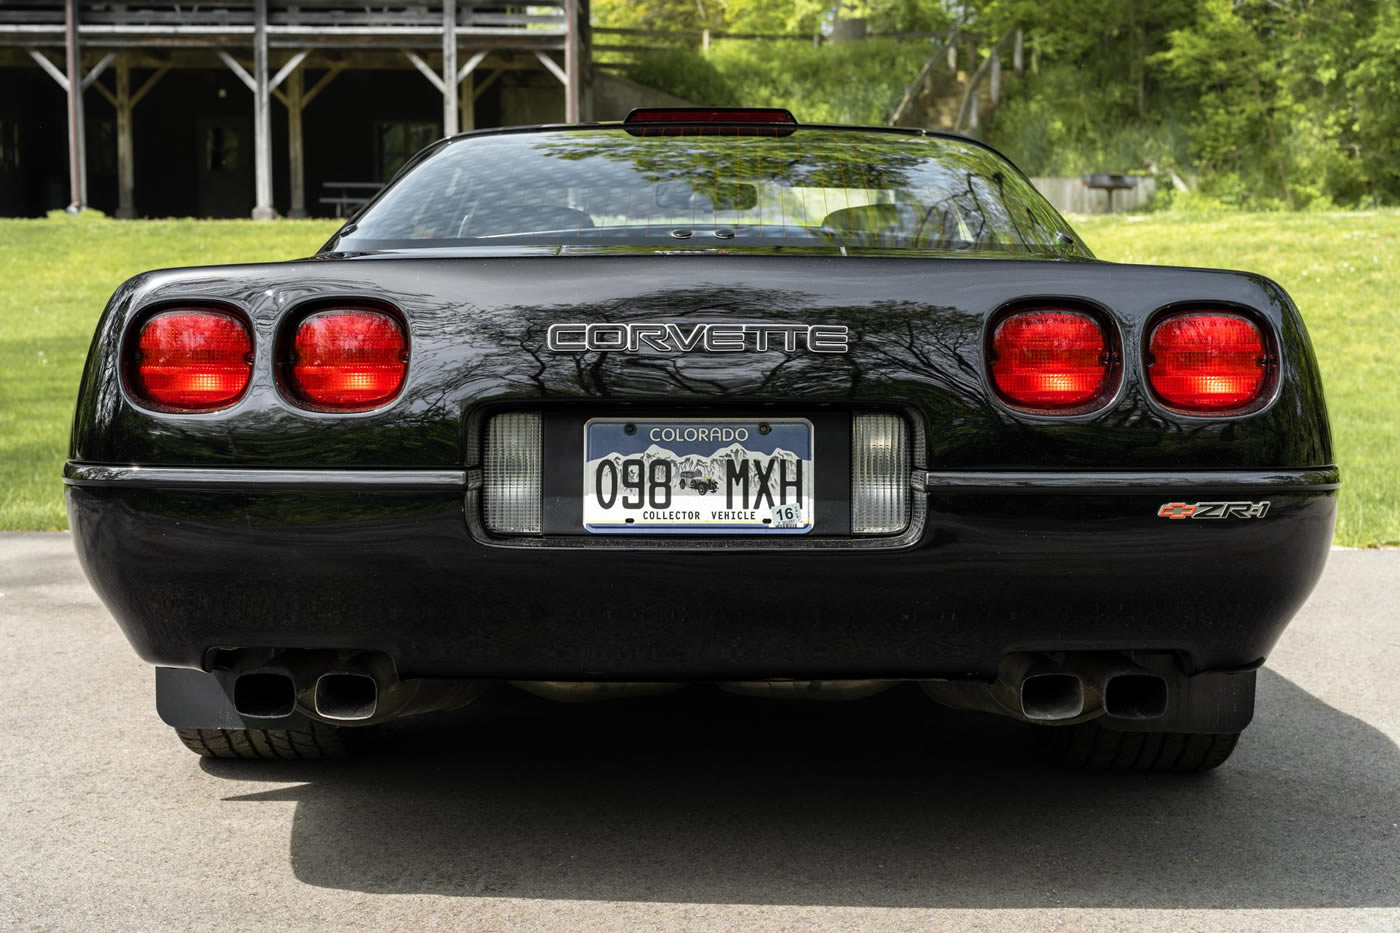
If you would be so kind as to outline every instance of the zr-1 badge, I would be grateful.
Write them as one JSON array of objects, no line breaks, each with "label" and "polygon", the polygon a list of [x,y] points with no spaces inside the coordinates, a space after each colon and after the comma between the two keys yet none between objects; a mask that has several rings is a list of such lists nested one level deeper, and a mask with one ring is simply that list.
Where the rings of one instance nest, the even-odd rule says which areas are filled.
[{"label": "zr-1 badge", "polygon": [[1158,511],[1158,517],[1173,519],[1214,519],[1237,518],[1262,518],[1266,516],[1270,504],[1268,500],[1256,502],[1242,501],[1222,501],[1189,503],[1175,502],[1163,504]]}]

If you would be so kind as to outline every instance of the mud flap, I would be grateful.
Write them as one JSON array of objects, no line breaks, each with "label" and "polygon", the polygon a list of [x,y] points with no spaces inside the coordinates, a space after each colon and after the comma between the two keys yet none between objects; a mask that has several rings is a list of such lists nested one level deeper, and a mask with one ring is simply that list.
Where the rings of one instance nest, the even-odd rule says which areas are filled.
[{"label": "mud flap", "polygon": [[[1103,716],[1097,720],[1104,728],[1116,731],[1185,733],[1192,734],[1227,734],[1243,732],[1253,718],[1257,670],[1205,672],[1186,677],[1176,675],[1167,677],[1169,694],[1166,714],[1156,719],[1129,720]],[[1157,658],[1138,658],[1134,659],[1149,669],[1158,669]]]},{"label": "mud flap", "polygon": [[310,720],[298,713],[278,718],[245,718],[237,712],[232,701],[232,680],[218,674],[189,669],[156,667],[156,705],[159,716],[166,724],[179,729],[217,729],[310,730]]}]

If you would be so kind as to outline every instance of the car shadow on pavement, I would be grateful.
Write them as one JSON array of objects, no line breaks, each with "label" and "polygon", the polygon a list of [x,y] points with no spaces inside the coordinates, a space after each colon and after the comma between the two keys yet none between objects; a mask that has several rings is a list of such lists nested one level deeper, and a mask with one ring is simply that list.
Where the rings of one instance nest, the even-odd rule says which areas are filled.
[{"label": "car shadow on pavement", "polygon": [[1261,673],[1257,717],[1230,763],[1206,776],[1085,775],[1041,766],[1030,729],[1005,720],[943,712],[912,688],[849,704],[787,703],[731,697],[700,689],[671,697],[580,706],[502,697],[450,717],[395,724],[370,756],[344,764],[205,762],[208,773],[234,781],[303,781],[298,787],[231,796],[222,806],[295,800],[290,863],[300,882],[365,892],[632,901],[853,906],[1006,908],[1108,906],[1150,908],[1400,906],[1400,749],[1378,730],[1321,702],[1275,673]]}]

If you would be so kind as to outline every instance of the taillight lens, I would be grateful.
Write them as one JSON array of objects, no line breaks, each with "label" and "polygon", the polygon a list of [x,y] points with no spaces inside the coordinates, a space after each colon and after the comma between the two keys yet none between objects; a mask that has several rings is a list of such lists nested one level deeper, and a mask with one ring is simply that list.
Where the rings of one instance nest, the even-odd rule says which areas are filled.
[{"label": "taillight lens", "polygon": [[1065,413],[1088,406],[1103,396],[1108,388],[1112,361],[1107,337],[1099,323],[1089,314],[1074,310],[1038,309],[1012,313],[995,328],[992,340],[992,375],[996,388],[1008,401],[1022,408]]},{"label": "taillight lens", "polygon": [[311,314],[299,323],[292,341],[289,375],[292,389],[298,397],[316,407],[341,411],[367,410],[383,404],[397,395],[404,381],[408,358],[406,334],[396,318],[385,312],[367,309],[332,309]]},{"label": "taillight lens", "polygon": [[1256,400],[1264,389],[1270,364],[1263,334],[1255,323],[1242,315],[1219,312],[1190,312],[1170,316],[1154,327],[1149,338],[1148,379],[1152,389],[1161,401],[1174,409],[1208,414],[1226,412],[1245,407]]},{"label": "taillight lens", "polygon": [[150,318],[142,327],[133,353],[128,382],[130,389],[145,403],[164,410],[197,412],[214,410],[228,406],[242,395],[250,382],[253,362],[252,338],[244,322],[232,313],[208,309],[182,309],[162,312]]}]

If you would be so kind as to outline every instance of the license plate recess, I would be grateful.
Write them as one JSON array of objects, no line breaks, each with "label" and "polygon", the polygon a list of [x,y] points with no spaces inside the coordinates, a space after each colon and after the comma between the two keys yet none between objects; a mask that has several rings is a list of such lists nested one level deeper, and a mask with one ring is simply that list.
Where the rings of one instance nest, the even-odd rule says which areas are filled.
[{"label": "license plate recess", "polygon": [[771,536],[808,534],[814,529],[815,452],[813,424],[804,418],[634,420],[601,417],[585,423],[582,492],[584,529],[593,534],[763,535]]}]

